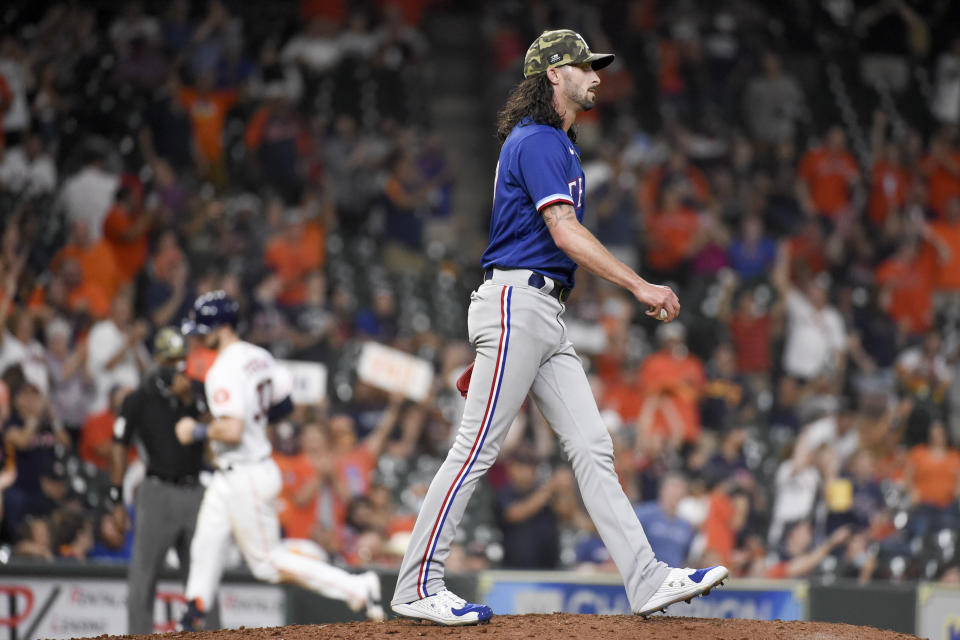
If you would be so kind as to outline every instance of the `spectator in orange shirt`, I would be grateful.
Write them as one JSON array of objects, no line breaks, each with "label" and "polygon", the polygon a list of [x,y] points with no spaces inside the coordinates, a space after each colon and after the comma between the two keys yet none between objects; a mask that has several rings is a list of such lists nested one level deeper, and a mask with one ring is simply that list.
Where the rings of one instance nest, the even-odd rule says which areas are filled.
[{"label": "spectator in orange shirt", "polygon": [[638,438],[644,438],[646,433],[654,432],[665,436],[675,446],[694,443],[700,435],[699,404],[705,383],[704,364],[695,356],[690,354],[685,342],[685,328],[680,324],[675,322],[660,327],[657,332],[662,347],[645,360],[639,371],[638,384],[644,399],[637,425]]},{"label": "spectator in orange shirt", "polygon": [[28,301],[28,307],[32,313],[40,317],[50,318],[56,315],[73,315],[79,318],[85,316],[89,319],[98,320],[103,318],[109,313],[110,301],[99,287],[84,279],[81,267],[75,258],[66,258],[59,266],[58,271],[52,273],[49,281],[43,285],[35,287]]},{"label": "spectator in orange shirt", "polygon": [[318,221],[306,222],[300,209],[292,209],[287,212],[284,228],[280,233],[269,241],[265,249],[264,262],[281,280],[281,290],[277,298],[278,302],[285,307],[294,307],[303,304],[306,298],[306,280],[310,273],[322,267],[324,260],[324,228]]},{"label": "spectator in orange shirt", "polygon": [[341,549],[347,514],[347,504],[350,497],[347,488],[338,475],[336,456],[330,446],[330,440],[327,430],[319,423],[307,423],[302,428],[300,442],[303,452],[308,458],[317,475],[318,487],[314,501],[313,524],[309,537],[331,552]]},{"label": "spectator in orange shirt", "polygon": [[300,440],[303,432],[288,422],[279,423],[273,432],[273,457],[281,473],[282,487],[278,500],[278,515],[283,531],[283,538],[310,539],[316,518],[317,499],[320,482],[318,473],[309,456],[304,452]]},{"label": "spectator in orange shirt", "polygon": [[[126,387],[118,386],[111,390],[109,407],[100,412],[90,414],[82,426],[78,451],[79,455],[84,461],[92,463],[99,469],[104,471],[108,470],[113,443],[113,436],[114,424],[124,399],[132,389]],[[137,456],[132,446],[129,450],[128,462],[132,462]]]},{"label": "spectator in orange shirt", "polygon": [[960,495],[960,451],[955,447],[950,446],[946,428],[940,419],[930,422],[927,444],[917,444],[908,452],[905,481],[913,505],[924,505],[942,509],[948,508]]},{"label": "spectator in orange shirt", "polygon": [[121,284],[131,283],[146,263],[148,252],[148,234],[152,228],[156,215],[153,211],[144,212],[140,208],[134,193],[128,186],[121,186],[117,191],[114,203],[104,220],[104,238],[113,251],[118,269]]},{"label": "spectator in orange shirt", "polygon": [[936,272],[934,280],[934,291],[950,294],[955,298],[960,292],[960,197],[952,197],[946,204],[944,219],[931,222],[924,230],[924,235],[937,253],[936,258]]},{"label": "spectator in orange shirt", "polygon": [[656,273],[661,280],[684,280],[686,264],[699,248],[701,225],[699,214],[684,204],[681,185],[672,185],[664,189],[663,198],[663,207],[654,214],[646,216],[644,237],[647,243],[645,261],[648,269]]},{"label": "spectator in orange shirt", "polygon": [[927,179],[930,207],[941,217],[945,216],[947,204],[952,198],[960,197],[960,153],[951,146],[948,132],[943,132],[932,138],[929,155],[922,162],[921,169]]},{"label": "spectator in orange shirt", "polygon": [[898,212],[904,207],[907,193],[911,180],[911,175],[904,164],[900,144],[886,139],[887,115],[878,108],[874,113],[873,129],[871,135],[872,161],[868,215],[869,221],[878,228],[882,228],[892,213]]},{"label": "spectator in orange shirt", "polygon": [[67,260],[74,260],[79,267],[80,283],[70,283],[70,290],[96,288],[106,301],[113,299],[121,283],[120,273],[112,247],[103,238],[95,242],[91,241],[88,225],[84,222],[76,222],[73,226],[67,243],[53,258],[52,264],[54,271],[59,271]]},{"label": "spectator in orange shirt", "polygon": [[806,153],[801,160],[798,173],[798,198],[807,214],[820,214],[834,220],[842,214],[849,211],[853,197],[853,191],[860,181],[860,173],[856,162],[847,149],[845,135],[841,126],[833,126],[827,131],[825,144]]},{"label": "spectator in orange shirt", "polygon": [[214,75],[208,71],[199,75],[196,88],[182,87],[179,92],[179,100],[189,114],[193,131],[195,152],[200,166],[204,173],[220,187],[226,182],[226,170],[223,145],[223,135],[226,115],[238,100],[240,94],[235,90],[216,90]]},{"label": "spectator in orange shirt", "polygon": [[687,157],[681,149],[672,149],[666,163],[658,167],[648,174],[643,185],[641,195],[641,204],[646,210],[651,211],[661,208],[661,198],[666,196],[665,192],[668,186],[678,186],[681,190],[681,200],[692,202],[702,206],[709,203],[711,196],[709,184],[702,171],[689,163]]},{"label": "spectator in orange shirt", "polygon": [[634,422],[640,414],[644,399],[633,378],[635,372],[618,371],[618,375],[609,378],[601,383],[602,395],[597,404],[602,411],[614,411],[624,423]]},{"label": "spectator in orange shirt", "polygon": [[791,259],[791,276],[795,279],[798,272],[802,270],[806,275],[815,276],[827,270],[827,260],[825,249],[827,243],[820,220],[810,217],[805,220],[798,234],[791,237],[788,242]]},{"label": "spectator in orange shirt", "polygon": [[703,524],[704,548],[704,557],[701,562],[732,564],[738,535],[746,524],[750,509],[749,498],[743,491],[738,490],[728,493],[724,487],[717,487],[710,493],[707,514]]},{"label": "spectator in orange shirt", "polygon": [[900,244],[895,254],[880,264],[875,271],[875,280],[880,287],[890,289],[889,308],[884,310],[898,323],[905,335],[919,334],[932,327],[933,317],[932,291],[935,266],[932,261],[919,254],[917,239],[906,238]]},{"label": "spectator in orange shirt", "polygon": [[336,468],[339,481],[343,483],[350,498],[365,495],[370,488],[378,459],[386,444],[387,437],[397,424],[403,400],[402,396],[391,396],[390,402],[373,431],[361,441],[358,442],[354,419],[347,414],[334,414],[329,421],[329,432],[332,452],[336,461]]},{"label": "spectator in orange shirt", "polygon": [[918,444],[909,451],[907,458],[905,481],[913,507],[910,518],[910,530],[915,535],[923,535],[929,531],[945,527],[956,529],[958,521],[956,502],[960,494],[960,450],[950,445],[946,428],[941,420],[937,419],[930,422],[927,444]]},{"label": "spectator in orange shirt", "polygon": [[875,159],[871,172],[871,180],[868,216],[870,222],[878,228],[882,228],[889,216],[898,211],[905,205],[906,195],[910,180],[910,174],[902,164],[900,147],[895,142],[888,142],[884,146],[881,154]]}]

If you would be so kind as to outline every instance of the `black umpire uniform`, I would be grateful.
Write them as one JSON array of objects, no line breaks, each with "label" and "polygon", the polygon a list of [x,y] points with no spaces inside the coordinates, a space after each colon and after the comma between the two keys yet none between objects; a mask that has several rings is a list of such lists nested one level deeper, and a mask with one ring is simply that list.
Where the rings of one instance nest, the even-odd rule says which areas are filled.
[{"label": "black umpire uniform", "polygon": [[[187,344],[178,329],[168,327],[160,330],[154,341],[154,356],[157,365],[125,399],[114,427],[114,443],[111,461],[111,499],[118,504],[129,444],[136,441],[146,464],[146,475],[137,492],[135,503],[135,532],[131,559],[128,571],[128,622],[130,634],[148,634],[154,632],[154,604],[157,579],[168,550],[175,547],[185,576],[189,566],[189,550],[204,489],[199,480],[204,454],[203,442],[184,446],[176,438],[174,426],[181,417],[188,416],[200,419],[207,413],[203,385],[187,378],[184,371]],[[211,617],[216,616],[217,607],[212,607]]]}]

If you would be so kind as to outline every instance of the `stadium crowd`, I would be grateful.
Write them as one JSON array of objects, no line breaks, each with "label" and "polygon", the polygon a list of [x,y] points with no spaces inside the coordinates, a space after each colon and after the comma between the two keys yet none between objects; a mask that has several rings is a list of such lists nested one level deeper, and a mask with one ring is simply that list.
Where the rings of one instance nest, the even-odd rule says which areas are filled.
[{"label": "stadium crowd", "polygon": [[[455,430],[461,400],[452,382],[472,358],[464,324],[468,292],[479,283],[478,255],[464,255],[450,228],[465,228],[482,245],[489,202],[457,207],[458,161],[422,108],[431,86],[429,13],[477,10],[487,77],[476,97],[492,115],[516,80],[527,44],[544,28],[567,24],[581,31],[596,50],[617,52],[617,61],[601,74],[600,105],[577,127],[588,187],[587,224],[612,251],[650,280],[674,285],[684,306],[679,322],[658,326],[624,293],[580,271],[568,311],[570,332],[584,360],[615,446],[616,467],[657,555],[673,566],[725,563],[736,576],[960,580],[960,476],[960,349],[960,42],[948,28],[960,18],[952,4],[896,1],[834,3],[798,2],[776,11],[758,2],[603,2],[587,7],[555,2],[489,3],[481,10],[440,2],[301,2],[297,10],[177,0],[95,8],[72,2],[11,8],[0,47],[0,218],[0,310],[2,558],[123,562],[130,556],[128,523],[104,497],[115,414],[123,398],[151,366],[151,337],[162,326],[178,325],[196,294],[221,287],[242,302],[242,336],[283,358],[324,363],[329,371],[328,399],[273,427],[275,456],[285,476],[281,518],[286,537],[312,539],[345,565],[396,568],[421,500]],[[584,510],[549,427],[531,403],[520,415],[468,513],[448,565],[453,571],[492,567],[614,569]],[[437,374],[430,398],[418,404],[364,384],[355,374],[358,350],[371,339],[431,361]],[[201,378],[212,355],[193,345],[187,371]],[[126,502],[138,480],[132,463]]]}]

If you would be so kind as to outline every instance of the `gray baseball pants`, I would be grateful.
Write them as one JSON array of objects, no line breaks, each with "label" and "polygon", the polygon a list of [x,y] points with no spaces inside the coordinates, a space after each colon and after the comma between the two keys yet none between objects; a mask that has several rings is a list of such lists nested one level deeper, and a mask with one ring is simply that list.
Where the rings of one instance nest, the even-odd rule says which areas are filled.
[{"label": "gray baseball pants", "polygon": [[[180,486],[147,476],[137,490],[134,539],[128,571],[128,597],[127,604],[129,633],[136,635],[154,633],[154,608],[157,580],[168,551],[172,546],[177,552],[183,574],[187,575],[189,564],[189,550],[204,489],[200,484]],[[210,606],[206,623],[208,628],[219,628],[219,606]]]},{"label": "gray baseball pants", "polygon": [[581,362],[567,336],[562,317],[565,307],[548,293],[554,285],[550,278],[541,290],[528,285],[530,270],[498,270],[472,294],[468,314],[469,338],[476,348],[476,361],[459,430],[444,462],[428,489],[400,569],[393,604],[408,603],[438,592],[444,586],[444,567],[454,535],[477,483],[497,458],[503,438],[529,392],[550,424],[570,461],[588,512],[622,576],[632,609],[637,611],[664,581],[669,568],[655,557],[632,506],[621,487],[615,472],[612,441],[602,420]]}]

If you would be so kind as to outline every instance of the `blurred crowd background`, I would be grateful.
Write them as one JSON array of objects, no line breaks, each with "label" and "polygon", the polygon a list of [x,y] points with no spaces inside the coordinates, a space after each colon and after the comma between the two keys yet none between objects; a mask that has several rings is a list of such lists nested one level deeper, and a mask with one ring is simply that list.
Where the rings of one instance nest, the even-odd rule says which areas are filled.
[{"label": "blurred crowd background", "polygon": [[[958,374],[960,295],[960,5],[946,0],[798,0],[778,5],[748,0],[527,1],[307,0],[292,4],[175,0],[168,2],[7,2],[0,14],[0,323],[3,513],[0,560],[125,562],[131,535],[103,498],[115,410],[151,366],[151,337],[161,326],[178,324],[196,294],[220,287],[242,302],[242,336],[284,358],[324,363],[330,375],[327,402],[302,408],[273,430],[276,457],[284,473],[283,524],[287,537],[314,539],[345,565],[396,568],[423,495],[452,438],[462,402],[452,383],[472,358],[464,320],[470,292],[480,281],[496,156],[495,113],[520,73],[525,47],[545,28],[570,27],[618,60],[601,74],[599,105],[576,124],[587,181],[587,224],[612,251],[650,280],[674,286],[684,307],[678,323],[656,324],[623,292],[580,271],[566,315],[615,445],[617,471],[659,557],[674,566],[724,562],[736,576],[959,581],[960,381]],[[454,571],[492,567],[615,570],[586,513],[556,439],[531,402],[519,415],[498,461],[475,494],[448,565]],[[356,360],[367,339],[428,359],[437,374],[429,400],[415,404],[357,381]],[[211,355],[194,345],[188,371],[201,378]],[[125,487],[128,504],[137,481],[134,463]]]}]

